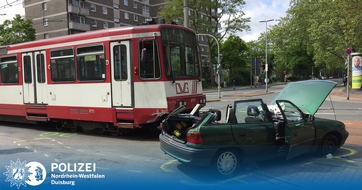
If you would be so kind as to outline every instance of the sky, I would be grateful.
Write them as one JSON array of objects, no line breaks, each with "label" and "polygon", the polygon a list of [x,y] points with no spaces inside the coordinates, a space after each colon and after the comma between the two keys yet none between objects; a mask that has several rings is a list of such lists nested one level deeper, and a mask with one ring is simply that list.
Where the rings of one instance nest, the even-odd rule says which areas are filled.
[{"label": "sky", "polygon": [[21,14],[19,15],[23,16],[25,15],[25,11],[22,4],[22,0],[0,0],[0,23],[2,24],[4,20],[8,19],[10,20],[14,18],[16,14]]},{"label": "sky", "polygon": [[[276,20],[282,17],[286,16],[286,12],[289,7],[290,0],[245,0],[246,4],[243,10],[246,15],[245,17],[251,17],[251,22],[247,24],[251,27],[251,31],[239,33],[238,35],[245,41],[257,40],[261,33],[265,32],[266,28],[265,23],[260,23],[259,21],[272,19]],[[24,17],[25,12],[21,2],[23,0],[0,0],[0,24],[6,19],[12,19],[17,13]],[[267,22],[269,27],[278,23],[278,21]],[[13,5],[11,6],[8,5],[7,2]]]},{"label": "sky", "polygon": [[286,16],[286,12],[288,9],[290,0],[245,0],[246,4],[244,8],[245,17],[251,17],[251,22],[247,24],[251,27],[251,31],[247,32],[243,32],[238,35],[245,41],[257,40],[261,33],[264,33],[266,30],[266,23],[260,23],[259,21],[274,19],[275,20],[267,23],[268,27],[278,24],[277,20],[281,18]]}]

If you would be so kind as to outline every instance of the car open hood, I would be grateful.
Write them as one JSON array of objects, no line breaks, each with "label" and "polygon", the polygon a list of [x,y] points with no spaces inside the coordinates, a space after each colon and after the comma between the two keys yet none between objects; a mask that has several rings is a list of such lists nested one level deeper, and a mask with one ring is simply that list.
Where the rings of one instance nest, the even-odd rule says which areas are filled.
[{"label": "car open hood", "polygon": [[314,115],[327,97],[336,85],[337,83],[327,80],[309,80],[305,81],[297,82],[292,82],[287,85],[276,97],[270,104],[275,104],[276,100],[289,100],[301,109],[308,112],[309,114]]}]

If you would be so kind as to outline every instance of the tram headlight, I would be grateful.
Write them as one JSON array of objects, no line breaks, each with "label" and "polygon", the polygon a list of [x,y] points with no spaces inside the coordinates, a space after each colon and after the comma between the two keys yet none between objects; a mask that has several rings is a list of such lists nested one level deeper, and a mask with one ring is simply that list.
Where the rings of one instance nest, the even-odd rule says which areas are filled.
[{"label": "tram headlight", "polygon": [[206,104],[206,98],[201,98],[199,102],[201,103],[199,104]]},{"label": "tram headlight", "polygon": [[178,107],[183,106],[187,107],[186,106],[186,101],[179,101],[178,103]]}]

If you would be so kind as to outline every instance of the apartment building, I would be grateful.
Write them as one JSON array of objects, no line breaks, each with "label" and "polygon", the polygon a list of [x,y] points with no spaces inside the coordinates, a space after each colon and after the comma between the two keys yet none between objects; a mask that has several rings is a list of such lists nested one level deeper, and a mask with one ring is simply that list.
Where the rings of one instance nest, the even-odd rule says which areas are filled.
[{"label": "apartment building", "polygon": [[[36,31],[36,40],[55,37],[108,28],[131,25],[138,25],[144,23],[147,18],[156,18],[160,8],[168,2],[165,0],[24,0],[23,5],[25,9],[25,18],[33,20],[33,25]],[[209,58],[207,40],[206,36],[199,35],[201,59],[203,70],[208,72]],[[211,16],[215,16],[216,11],[211,9]],[[190,8],[188,12],[189,15],[193,14],[193,12]],[[207,13],[201,16],[208,16]]]},{"label": "apartment building", "polygon": [[165,5],[165,0],[27,0],[29,1],[24,1],[25,17],[32,20],[36,31],[36,39],[42,39],[95,30],[114,27],[132,25],[138,25],[144,22],[146,18],[156,17],[160,6]]}]

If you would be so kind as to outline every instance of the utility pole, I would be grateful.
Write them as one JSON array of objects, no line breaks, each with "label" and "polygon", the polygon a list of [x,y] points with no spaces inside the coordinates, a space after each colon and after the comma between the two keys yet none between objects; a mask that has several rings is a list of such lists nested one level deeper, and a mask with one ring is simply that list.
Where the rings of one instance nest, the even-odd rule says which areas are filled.
[{"label": "utility pole", "polygon": [[[205,34],[198,33],[200,34],[196,34],[199,35],[208,36],[214,39],[217,45],[218,54],[217,59],[217,69],[221,68],[221,58],[222,60],[220,53],[220,48],[219,43],[216,37],[210,34],[204,33]],[[221,73],[219,73],[222,71],[219,71],[218,73],[217,71],[218,80],[217,78],[218,82],[218,98],[221,99],[221,79],[220,77]]]},{"label": "utility pole", "polygon": [[268,20],[258,21],[261,22],[265,22],[266,26],[265,41],[265,57],[266,61],[265,68],[265,76],[266,92],[268,92],[268,67],[267,57],[268,53],[267,42],[267,23],[271,21],[274,21],[274,19],[270,19]]},{"label": "utility pole", "polygon": [[184,25],[185,27],[189,27],[189,23],[188,12],[189,12],[188,8],[188,4],[187,0],[183,0],[184,14]]}]

